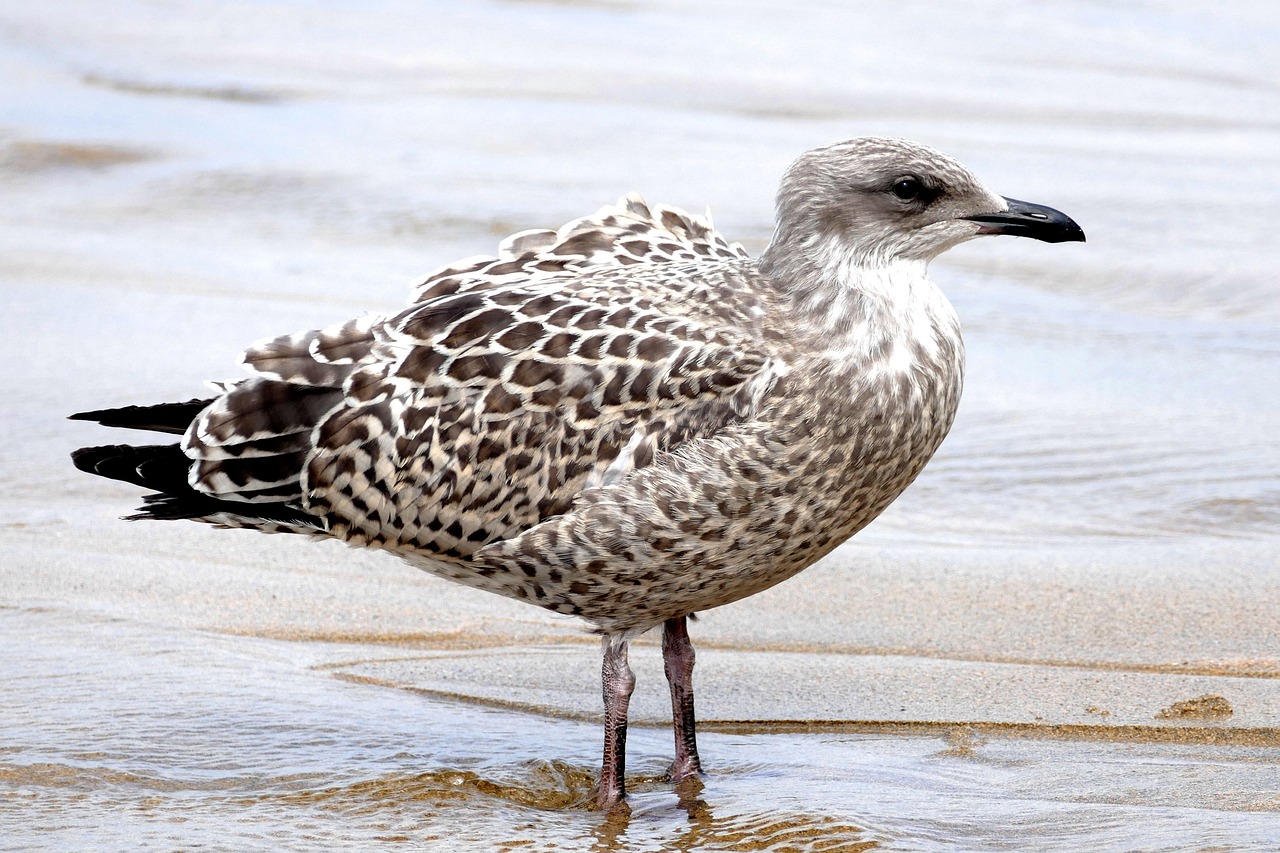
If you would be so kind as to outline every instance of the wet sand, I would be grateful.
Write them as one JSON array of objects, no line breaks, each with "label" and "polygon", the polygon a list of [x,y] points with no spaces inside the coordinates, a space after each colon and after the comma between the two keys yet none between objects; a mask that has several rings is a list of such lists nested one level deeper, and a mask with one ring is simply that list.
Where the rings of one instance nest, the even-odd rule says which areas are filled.
[{"label": "wet sand", "polygon": [[[699,648],[699,714],[707,728],[725,730],[881,727],[895,731],[977,724],[1024,734],[1280,746],[1280,668],[1275,657],[1280,581],[1273,573],[1244,571],[1268,555],[1254,543],[1239,543],[1171,573],[1168,562],[1184,552],[1153,546],[1070,556],[1011,551],[998,567],[987,556],[952,549],[859,541],[786,584],[744,602],[701,615],[692,629]],[[352,551],[342,546],[175,525],[122,524],[96,501],[80,513],[6,525],[2,574],[7,605],[21,610],[68,608],[147,624],[336,647],[324,669],[342,677],[418,690],[431,695],[584,720],[598,718],[598,643],[579,622],[431,578],[381,554]],[[641,682],[631,711],[637,724],[663,725],[670,719],[656,635],[638,642],[635,665]]]},{"label": "wet sand", "polygon": [[[123,525],[97,500],[69,500],[37,519],[3,528],[1,625],[9,641],[0,662],[11,684],[0,704],[7,755],[0,775],[25,848],[171,849],[209,838],[242,850],[396,842],[426,849],[794,849],[802,838],[824,850],[1125,849],[1139,827],[1150,849],[1269,849],[1280,809],[1280,700],[1269,643],[1236,617],[1242,603],[1222,594],[1235,568],[1204,569],[1172,595],[1155,570],[1146,583],[1116,583],[1136,562],[1071,575],[1072,601],[1029,565],[963,572],[931,549],[850,547],[791,583],[744,603],[707,613],[695,625],[706,785],[674,791],[662,778],[671,750],[659,649],[641,641],[631,656],[640,681],[633,704],[630,811],[607,819],[589,809],[599,739],[598,649],[575,623],[428,577],[374,553],[190,527]],[[895,589],[935,608],[923,632],[920,611],[895,600]],[[1248,606],[1265,610],[1279,603],[1255,590]],[[1219,618],[1175,617],[1219,605]],[[1061,624],[1093,642],[1064,642]],[[1146,601],[1150,613],[1125,612],[1129,601]],[[857,560],[860,589],[842,560]]]},{"label": "wet sand", "polygon": [[[2,12],[0,155],[0,356],[0,626],[0,849],[256,849],[403,846],[419,849],[1270,850],[1280,846],[1280,406],[1280,284],[1271,268],[1280,179],[1280,104],[1271,5],[1132,7],[1050,3],[1042,16],[1001,7],[978,20],[954,10],[875,3],[859,9],[485,2],[426,14],[392,2],[365,9],[122,5],[110,23],[81,3]],[[483,250],[514,229],[560,224],[629,190],[696,209],[712,201],[718,226],[757,250],[767,241],[776,176],[805,147],[873,131],[917,137],[960,156],[1001,192],[1067,209],[1090,234],[1080,251],[997,240],[961,247],[933,269],[964,320],[970,361],[959,421],[936,461],[883,518],[820,564],[772,591],[704,615],[692,626],[708,774],[704,789],[675,791],[660,779],[671,752],[659,651],[652,637],[636,644],[631,817],[607,819],[585,808],[598,757],[598,643],[577,622],[437,580],[378,553],[193,525],[121,523],[138,490],[76,474],[66,457],[73,447],[132,438],[62,419],[77,409],[191,397],[204,379],[234,378],[237,349],[257,338],[396,308],[430,267]],[[932,63],[905,62],[886,33],[914,32]],[[1223,200],[1222,188],[1244,186],[1249,205]]]}]

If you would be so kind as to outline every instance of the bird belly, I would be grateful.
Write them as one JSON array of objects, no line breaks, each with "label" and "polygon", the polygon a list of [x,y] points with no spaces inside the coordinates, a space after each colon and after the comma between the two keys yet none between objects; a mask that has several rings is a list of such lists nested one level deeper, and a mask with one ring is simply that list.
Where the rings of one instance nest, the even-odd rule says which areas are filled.
[{"label": "bird belly", "polygon": [[823,396],[794,382],[764,413],[765,417],[681,448],[613,485],[584,494],[572,512],[547,521],[514,538],[485,547],[465,566],[450,566],[437,574],[559,612],[583,617],[607,633],[637,634],[672,617],[728,604],[778,584],[817,561],[874,519],[914,480],[940,444],[952,422],[960,386],[959,366],[955,370],[911,375],[884,373],[858,387]]}]

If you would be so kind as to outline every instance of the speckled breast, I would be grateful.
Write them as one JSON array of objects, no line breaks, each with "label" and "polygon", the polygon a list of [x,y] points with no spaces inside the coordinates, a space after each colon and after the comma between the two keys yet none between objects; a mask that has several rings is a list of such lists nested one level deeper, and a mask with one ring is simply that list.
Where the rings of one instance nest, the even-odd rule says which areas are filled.
[{"label": "speckled breast", "polygon": [[879,372],[860,376],[838,368],[793,374],[779,383],[758,419],[731,427],[718,436],[686,445],[614,487],[586,494],[574,514],[537,527],[482,556],[483,585],[472,567],[464,581],[559,612],[584,617],[609,633],[639,633],[671,617],[734,602],[781,582],[815,562],[872,520],[912,482],[939,446],[952,422],[960,392],[962,367],[957,347],[939,362],[918,366],[909,373]]}]

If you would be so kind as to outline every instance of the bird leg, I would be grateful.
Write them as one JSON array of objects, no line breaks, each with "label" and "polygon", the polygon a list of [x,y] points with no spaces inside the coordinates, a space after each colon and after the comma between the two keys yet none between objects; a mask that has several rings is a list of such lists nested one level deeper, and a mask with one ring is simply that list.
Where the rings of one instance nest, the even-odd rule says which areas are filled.
[{"label": "bird leg", "polygon": [[665,620],[663,635],[664,668],[671,692],[675,746],[675,758],[670,771],[670,777],[673,782],[678,783],[702,772],[696,741],[694,702],[692,676],[695,660],[695,652],[688,635],[685,616]]},{"label": "bird leg", "polygon": [[605,636],[603,644],[603,658],[602,677],[605,712],[605,737],[603,759],[597,801],[600,809],[607,810],[625,799],[625,748],[629,702],[635,683],[635,678],[628,664],[628,641],[616,636]]}]

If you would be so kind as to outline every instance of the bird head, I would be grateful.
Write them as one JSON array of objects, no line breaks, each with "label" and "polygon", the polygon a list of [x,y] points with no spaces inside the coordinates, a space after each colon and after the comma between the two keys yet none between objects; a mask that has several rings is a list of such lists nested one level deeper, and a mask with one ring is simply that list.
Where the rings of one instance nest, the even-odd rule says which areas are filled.
[{"label": "bird head", "polygon": [[1055,209],[999,196],[985,187],[969,170],[945,154],[903,139],[863,137],[812,150],[801,156],[788,170],[779,189],[777,232],[764,257],[799,254],[811,264],[828,267],[832,261],[864,268],[884,267],[899,261],[927,262],[953,246],[979,236],[997,234],[1024,236],[1048,242],[1085,241],[1084,232],[1073,220]]}]

